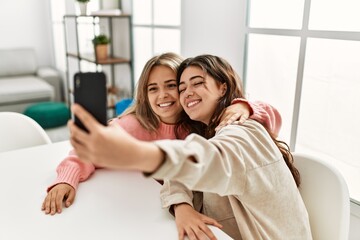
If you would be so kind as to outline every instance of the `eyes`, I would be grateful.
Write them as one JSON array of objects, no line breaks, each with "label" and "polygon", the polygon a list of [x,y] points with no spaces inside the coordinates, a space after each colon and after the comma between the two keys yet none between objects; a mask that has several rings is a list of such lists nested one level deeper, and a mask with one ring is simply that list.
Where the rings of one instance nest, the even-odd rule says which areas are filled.
[{"label": "eyes", "polygon": [[[175,83],[168,83],[166,84],[165,85],[165,89],[170,90],[177,89],[177,84]],[[155,92],[159,90],[159,86],[157,85],[151,85],[149,86],[148,87],[148,92]]]},{"label": "eyes", "polygon": [[[195,87],[197,87],[202,85],[205,83],[204,79],[200,78],[196,79],[194,79],[190,81],[190,86]],[[178,86],[175,81],[171,81],[173,82],[166,83],[164,87],[164,89],[169,90],[177,90]],[[155,84],[148,85],[148,90],[146,90],[150,93],[154,93],[158,91],[159,91],[159,85],[154,83]],[[180,84],[178,91],[180,94],[184,92],[185,91],[187,87],[184,82],[183,84]]]},{"label": "eyes", "polygon": [[[191,86],[196,87],[202,86],[205,82],[205,81],[201,79],[202,80],[198,79],[200,80],[194,80],[191,82]],[[184,92],[185,92],[186,88],[185,84],[184,83],[180,85],[179,88],[179,92],[180,94]]]}]

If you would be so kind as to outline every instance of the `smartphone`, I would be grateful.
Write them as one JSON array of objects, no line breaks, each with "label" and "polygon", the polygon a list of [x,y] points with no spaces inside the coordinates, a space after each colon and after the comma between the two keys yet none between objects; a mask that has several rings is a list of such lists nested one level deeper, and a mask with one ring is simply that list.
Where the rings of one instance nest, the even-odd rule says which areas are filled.
[{"label": "smartphone", "polygon": [[[79,104],[89,112],[100,123],[106,126],[107,124],[107,96],[106,77],[103,72],[90,72],[80,73],[81,72],[74,74],[74,102]],[[74,115],[74,121],[76,125],[87,132],[89,132],[80,120]]]}]

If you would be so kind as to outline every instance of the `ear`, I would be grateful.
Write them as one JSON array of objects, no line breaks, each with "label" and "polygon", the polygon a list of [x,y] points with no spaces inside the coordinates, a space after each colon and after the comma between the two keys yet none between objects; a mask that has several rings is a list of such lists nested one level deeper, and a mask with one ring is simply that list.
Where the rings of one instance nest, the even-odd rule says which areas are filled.
[{"label": "ear", "polygon": [[220,89],[221,87],[222,96],[224,96],[227,90],[227,86],[226,83],[222,83],[224,84],[221,84]]}]

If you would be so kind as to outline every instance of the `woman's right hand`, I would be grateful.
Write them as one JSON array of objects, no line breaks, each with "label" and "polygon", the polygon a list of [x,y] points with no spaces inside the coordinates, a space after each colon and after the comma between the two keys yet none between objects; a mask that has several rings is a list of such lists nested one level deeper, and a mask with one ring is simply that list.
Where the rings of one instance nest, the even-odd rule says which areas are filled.
[{"label": "woman's right hand", "polygon": [[177,228],[178,230],[179,240],[183,240],[186,234],[190,240],[204,239],[208,239],[215,240],[217,239],[210,229],[207,224],[215,226],[222,229],[222,225],[212,218],[198,212],[191,206],[189,204],[183,203],[184,204],[179,204],[174,207],[175,217]]},{"label": "woman's right hand", "polygon": [[46,197],[43,202],[41,210],[45,212],[45,214],[49,214],[53,215],[57,213],[61,213],[62,212],[63,202],[65,202],[65,207],[70,207],[73,202],[75,198],[76,193],[74,188],[68,184],[64,183],[60,183],[60,184],[55,185],[48,193]]}]

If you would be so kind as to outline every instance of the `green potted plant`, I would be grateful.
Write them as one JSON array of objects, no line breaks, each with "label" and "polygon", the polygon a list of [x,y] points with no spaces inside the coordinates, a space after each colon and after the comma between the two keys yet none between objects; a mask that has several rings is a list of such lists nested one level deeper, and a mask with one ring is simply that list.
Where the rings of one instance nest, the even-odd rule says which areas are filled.
[{"label": "green potted plant", "polygon": [[100,34],[100,35],[95,36],[92,41],[94,45],[95,48],[95,52],[96,60],[102,60],[107,59],[108,55],[108,44],[110,43],[110,39],[104,34]]},{"label": "green potted plant", "polygon": [[87,3],[91,0],[76,0],[78,4],[80,11],[80,15],[86,15],[87,13]]}]

